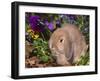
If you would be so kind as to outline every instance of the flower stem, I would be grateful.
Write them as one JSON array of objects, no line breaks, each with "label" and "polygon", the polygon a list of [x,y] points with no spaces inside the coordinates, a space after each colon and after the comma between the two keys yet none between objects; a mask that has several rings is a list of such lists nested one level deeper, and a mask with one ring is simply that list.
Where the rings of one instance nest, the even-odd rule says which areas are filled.
[{"label": "flower stem", "polygon": [[41,33],[43,40],[45,40],[45,38],[42,32]]}]

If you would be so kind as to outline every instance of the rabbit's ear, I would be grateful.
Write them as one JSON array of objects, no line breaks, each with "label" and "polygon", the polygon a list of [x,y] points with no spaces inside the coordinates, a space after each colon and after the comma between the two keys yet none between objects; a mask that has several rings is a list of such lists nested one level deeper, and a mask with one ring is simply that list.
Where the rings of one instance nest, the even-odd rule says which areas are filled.
[{"label": "rabbit's ear", "polygon": [[73,44],[70,44],[69,48],[69,52],[67,53],[66,54],[67,60],[72,62],[73,60],[74,51],[74,47]]}]

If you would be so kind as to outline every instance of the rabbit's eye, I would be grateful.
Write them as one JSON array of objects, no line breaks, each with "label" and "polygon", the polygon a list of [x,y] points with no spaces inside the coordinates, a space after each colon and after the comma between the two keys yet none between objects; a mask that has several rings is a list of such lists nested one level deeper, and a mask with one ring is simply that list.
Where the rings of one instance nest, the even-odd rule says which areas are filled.
[{"label": "rabbit's eye", "polygon": [[61,39],[60,42],[63,42],[63,39]]}]

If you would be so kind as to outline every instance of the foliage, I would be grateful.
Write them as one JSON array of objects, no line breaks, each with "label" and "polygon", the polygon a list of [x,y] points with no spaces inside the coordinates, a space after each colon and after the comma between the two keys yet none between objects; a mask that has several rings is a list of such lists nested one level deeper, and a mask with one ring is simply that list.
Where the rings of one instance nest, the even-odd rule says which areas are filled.
[{"label": "foliage", "polygon": [[33,55],[35,55],[35,56],[39,57],[42,62],[48,62],[50,59],[50,52],[48,47],[48,43],[45,41],[42,40],[44,39],[39,38],[35,40],[34,39],[33,46],[34,46]]},{"label": "foliage", "polygon": [[75,65],[89,65],[89,52],[87,52],[85,56],[81,56],[79,60],[79,61],[76,62]]}]

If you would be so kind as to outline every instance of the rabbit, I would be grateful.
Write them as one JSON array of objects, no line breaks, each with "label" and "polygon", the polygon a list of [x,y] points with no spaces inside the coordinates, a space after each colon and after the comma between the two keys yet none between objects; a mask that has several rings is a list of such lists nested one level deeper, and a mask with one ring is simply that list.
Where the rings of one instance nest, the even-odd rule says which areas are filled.
[{"label": "rabbit", "polygon": [[87,45],[84,37],[80,31],[79,30],[77,26],[71,24],[67,24],[63,26],[64,27],[58,28],[52,33],[52,34],[49,40],[49,48],[51,52],[52,57],[53,57],[58,65],[62,65],[63,66],[65,65],[70,66],[74,64],[75,62],[79,60],[80,56],[85,55],[86,51],[87,51],[88,45]]}]

